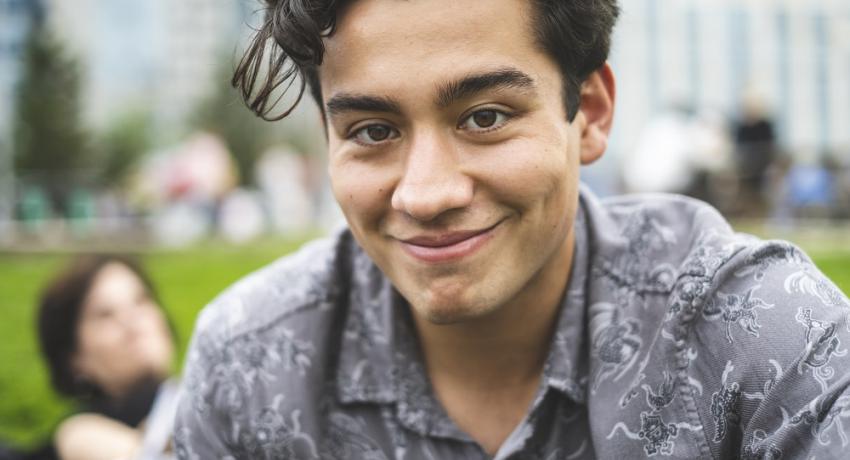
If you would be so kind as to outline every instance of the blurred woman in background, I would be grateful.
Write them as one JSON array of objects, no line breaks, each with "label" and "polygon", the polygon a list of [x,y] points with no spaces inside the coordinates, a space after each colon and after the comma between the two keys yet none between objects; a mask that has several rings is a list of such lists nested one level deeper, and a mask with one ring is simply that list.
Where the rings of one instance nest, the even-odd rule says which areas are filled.
[{"label": "blurred woman in background", "polygon": [[148,278],[138,265],[129,258],[99,255],[78,257],[44,290],[38,316],[38,329],[41,349],[48,366],[53,386],[58,392],[75,400],[83,410],[61,422],[54,436],[55,451],[62,460],[166,459],[171,458],[170,436],[176,401],[177,383],[170,379],[174,360],[175,334]]}]

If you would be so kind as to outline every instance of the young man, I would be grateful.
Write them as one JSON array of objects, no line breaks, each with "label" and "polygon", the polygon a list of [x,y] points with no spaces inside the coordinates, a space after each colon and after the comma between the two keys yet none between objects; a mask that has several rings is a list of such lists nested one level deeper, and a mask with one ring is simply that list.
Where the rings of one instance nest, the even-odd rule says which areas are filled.
[{"label": "young man", "polygon": [[[175,437],[180,458],[371,459],[550,459],[671,457],[680,458],[766,458],[839,455],[847,439],[844,429],[848,400],[848,300],[793,246],[735,235],[713,208],[679,196],[654,196],[601,201],[579,186],[579,167],[600,158],[605,149],[615,101],[615,80],[606,60],[610,33],[618,12],[616,1],[486,0],[355,0],[350,2],[270,0],[268,19],[235,76],[255,110],[267,115],[271,89],[301,73],[324,112],[333,191],[350,225],[334,237],[311,245],[236,284],[203,311],[188,358],[185,396],[179,412]],[[267,40],[276,42],[268,82],[256,82]]]}]

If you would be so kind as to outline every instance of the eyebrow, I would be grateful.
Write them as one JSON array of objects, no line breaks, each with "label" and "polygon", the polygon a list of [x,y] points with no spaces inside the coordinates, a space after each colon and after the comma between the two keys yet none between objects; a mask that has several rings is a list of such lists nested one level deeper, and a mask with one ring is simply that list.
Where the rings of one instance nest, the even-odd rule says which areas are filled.
[{"label": "eyebrow", "polygon": [[[533,92],[536,86],[534,80],[527,74],[514,68],[507,67],[488,72],[468,75],[460,79],[439,86],[435,100],[436,105],[443,108],[449,106],[455,102],[487,90],[511,88],[516,88]],[[402,115],[400,104],[391,98],[348,93],[340,93],[330,98],[325,105],[328,115],[333,116],[348,112],[381,112]]]},{"label": "eyebrow", "polygon": [[400,105],[393,100],[385,97],[370,96],[346,93],[341,93],[332,97],[326,104],[327,112],[331,115],[337,115],[346,112],[358,111],[373,112],[385,112],[400,115],[402,111]]},{"label": "eyebrow", "polygon": [[440,86],[435,102],[440,107],[446,107],[458,101],[487,90],[515,88],[533,92],[536,86],[534,80],[527,74],[514,68],[508,67],[489,72],[469,75],[460,79]]}]

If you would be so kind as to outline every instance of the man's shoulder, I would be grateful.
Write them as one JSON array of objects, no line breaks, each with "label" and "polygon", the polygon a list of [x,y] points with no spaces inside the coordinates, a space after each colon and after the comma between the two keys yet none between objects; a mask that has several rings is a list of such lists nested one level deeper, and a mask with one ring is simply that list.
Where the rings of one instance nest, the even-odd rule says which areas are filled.
[{"label": "man's shoulder", "polygon": [[[696,324],[723,323],[722,330],[739,324],[750,338],[762,338],[758,318],[771,316],[778,322],[774,328],[780,334],[790,324],[797,324],[796,316],[805,310],[801,305],[810,305],[815,312],[820,308],[829,309],[833,319],[842,316],[850,306],[845,295],[819,270],[803,250],[788,241],[761,239],[751,235],[735,232],[719,212],[706,203],[683,196],[662,194],[643,194],[608,198],[596,201],[595,248],[598,253],[594,269],[605,280],[627,294],[626,300],[643,300],[664,309],[661,326],[686,335]],[[772,314],[760,313],[771,308]]]},{"label": "man's shoulder", "polygon": [[746,247],[757,244],[757,239],[751,236],[736,233],[715,208],[701,201],[678,195],[664,194],[639,194],[597,199],[590,194],[585,194],[585,206],[590,232],[589,244],[593,255],[593,270],[606,289],[613,287],[620,291],[633,294],[618,301],[645,301],[651,295],[655,304],[660,297],[668,296],[684,275],[699,269],[707,278],[736,253]]},{"label": "man's shoulder", "polygon": [[684,278],[697,277],[714,284],[726,281],[725,274],[731,270],[743,281],[742,273],[758,273],[753,282],[759,282],[764,276],[764,271],[773,267],[814,266],[809,257],[797,245],[781,240],[765,240],[749,234],[736,232],[722,215],[712,206],[704,202],[686,196],[671,194],[637,194],[606,198],[598,201],[598,208],[602,210],[603,222],[607,226],[601,239],[616,240],[621,243],[600,248],[609,259],[615,256],[645,259],[647,263],[668,264],[674,268],[674,275],[681,284]]},{"label": "man's shoulder", "polygon": [[[608,411],[603,425],[612,435],[639,434],[653,420],[678,429],[678,442],[689,436],[716,458],[758,450],[760,445],[780,445],[811,429],[804,425],[821,417],[823,427],[830,427],[836,415],[850,406],[850,397],[842,396],[850,377],[850,300],[815,265],[805,252],[788,241],[762,239],[733,231],[718,212],[706,204],[682,197],[654,195],[598,200],[592,215],[596,249],[594,298],[590,308],[594,370],[591,375],[597,413]],[[657,445],[662,446],[673,438],[676,431],[667,431]],[[628,424],[638,413],[643,424]],[[619,401],[616,410],[609,401]],[[631,371],[631,383],[624,378]]]},{"label": "man's shoulder", "polygon": [[237,281],[212,300],[200,313],[195,328],[195,336],[213,336],[216,342],[222,344],[244,336],[262,334],[276,328],[296,326],[319,319],[332,309],[341,289],[347,284],[346,279],[351,274],[345,267],[356,249],[349,231],[342,230],[329,237],[311,241],[292,254],[282,257]]},{"label": "man's shoulder", "polygon": [[725,218],[712,206],[702,201],[682,195],[659,193],[642,193],[608,197],[598,200],[597,205],[612,222],[628,236],[637,237],[643,229],[657,230],[665,234],[666,239],[695,243],[698,236],[708,230],[720,235],[731,237],[736,236]]},{"label": "man's shoulder", "polygon": [[[850,300],[823,274],[800,248],[786,241],[749,238],[713,238],[696,247],[682,265],[678,280],[669,299],[662,335],[669,338],[694,390],[693,395],[711,447],[718,453],[734,444],[734,422],[762,434],[769,433],[775,442],[798,427],[793,417],[804,418],[824,409],[819,401],[839,398],[850,374],[850,363],[846,347],[850,340]],[[751,449],[758,448],[756,434],[745,434],[743,441]],[[848,402],[844,400],[835,410],[846,410]]]},{"label": "man's shoulder", "polygon": [[[272,445],[312,441],[306,433],[298,431],[301,424],[314,424],[318,405],[330,391],[333,372],[332,356],[338,353],[338,341],[333,340],[335,331],[341,333],[340,317],[346,313],[340,305],[349,298],[351,278],[357,277],[357,265],[367,259],[353,241],[350,232],[343,230],[329,238],[315,241],[236,282],[205,307],[198,319],[184,368],[183,395],[178,412],[175,435],[184,443],[222,449],[240,446],[240,458],[256,458],[264,446],[257,443],[261,432],[267,434]],[[290,454],[278,454],[274,458],[290,458]]]},{"label": "man's shoulder", "polygon": [[808,324],[807,317],[818,316],[850,331],[850,317],[844,318],[850,311],[850,301],[830,279],[822,273],[803,250],[790,242],[779,240],[761,240],[751,236],[732,240],[710,241],[696,248],[683,264],[670,306],[671,314],[682,314],[704,327],[720,326],[724,333],[721,341],[730,344],[748,342],[766,344],[771,341],[789,342],[793,339],[787,335],[789,330],[801,330]]}]

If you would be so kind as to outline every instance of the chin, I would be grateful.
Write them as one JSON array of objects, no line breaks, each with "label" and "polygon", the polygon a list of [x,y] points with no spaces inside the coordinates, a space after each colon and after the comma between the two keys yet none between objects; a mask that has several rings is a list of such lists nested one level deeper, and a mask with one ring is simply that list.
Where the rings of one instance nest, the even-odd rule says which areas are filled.
[{"label": "chin", "polygon": [[148,353],[139,357],[139,367],[146,370],[145,372],[157,377],[166,377],[170,372],[172,360],[171,353],[165,350],[148,350]]},{"label": "chin", "polygon": [[493,309],[486,304],[482,305],[467,301],[462,300],[460,296],[445,297],[438,300],[433,299],[419,303],[412,303],[413,307],[417,315],[436,325],[447,325],[461,323],[479,318],[488,315]]},{"label": "chin", "polygon": [[459,309],[454,308],[452,309],[426,309],[425,311],[417,310],[421,316],[424,316],[427,321],[436,325],[450,325],[464,322],[475,316]]}]

